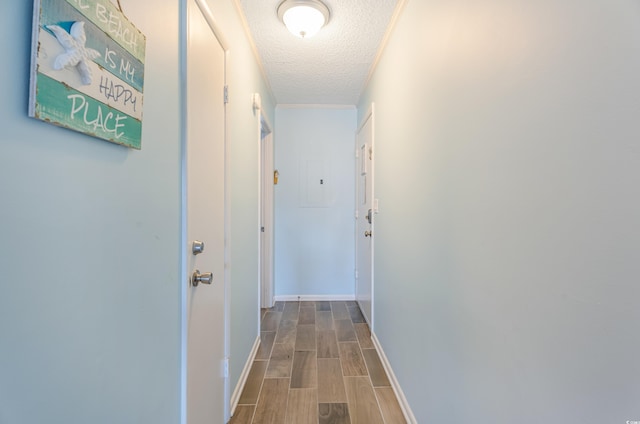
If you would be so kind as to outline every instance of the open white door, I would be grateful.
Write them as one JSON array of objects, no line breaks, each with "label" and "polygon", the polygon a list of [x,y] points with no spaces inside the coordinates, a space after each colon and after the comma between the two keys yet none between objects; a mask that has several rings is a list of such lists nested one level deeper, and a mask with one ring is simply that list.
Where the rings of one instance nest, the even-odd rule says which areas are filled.
[{"label": "open white door", "polygon": [[225,351],[225,110],[224,100],[225,72],[225,51],[215,31],[215,25],[208,9],[201,0],[186,0],[186,84],[184,117],[185,122],[184,205],[184,224],[183,248],[184,283],[183,366],[183,421],[187,424],[224,423],[227,414],[225,402],[227,391]]},{"label": "open white door", "polygon": [[356,140],[356,267],[356,299],[365,318],[373,330],[373,239],[374,235],[373,228],[374,207],[373,140],[373,106],[368,112],[358,130]]}]

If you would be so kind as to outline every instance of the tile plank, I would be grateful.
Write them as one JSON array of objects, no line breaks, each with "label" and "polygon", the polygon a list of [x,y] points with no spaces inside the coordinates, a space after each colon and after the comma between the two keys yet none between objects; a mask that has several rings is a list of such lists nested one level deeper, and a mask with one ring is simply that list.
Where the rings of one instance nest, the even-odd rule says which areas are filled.
[{"label": "tile plank", "polygon": [[351,420],[350,420],[348,404],[344,403],[321,403],[318,405],[319,415],[319,424],[351,424]]},{"label": "tile plank", "polygon": [[289,392],[285,424],[317,424],[318,420],[317,401],[317,393],[316,389],[292,389]]},{"label": "tile plank", "polygon": [[253,424],[267,424],[284,423],[289,389],[289,379],[279,378],[274,379],[264,379],[263,388],[260,395],[253,420]]},{"label": "tile plank", "polygon": [[275,343],[291,343],[295,342],[296,331],[297,321],[282,320],[278,329],[275,340]]},{"label": "tile plank", "polygon": [[368,375],[366,366],[358,343],[356,342],[347,342],[345,343],[339,343],[340,357],[342,363],[343,373],[344,376],[366,376]]},{"label": "tile plank", "polygon": [[276,331],[281,322],[282,313],[278,312],[267,311],[264,315],[261,322],[261,331]]},{"label": "tile plank", "polygon": [[255,409],[255,405],[238,405],[235,410],[233,416],[229,422],[229,424],[251,424],[253,417]]},{"label": "tile plank", "polygon": [[257,401],[267,366],[267,361],[254,361],[251,368],[241,396],[239,400],[239,404],[250,404],[255,405]]},{"label": "tile plank", "polygon": [[329,301],[317,301],[316,304],[316,310],[319,311],[331,311],[331,302]]},{"label": "tile plank", "polygon": [[345,383],[351,420],[351,424],[382,424],[384,423],[376,397],[368,377],[345,377]]},{"label": "tile plank", "polygon": [[350,319],[346,319],[342,320],[334,320],[334,325],[338,341],[342,342],[351,341],[357,341],[357,337],[352,323]]},{"label": "tile plank", "polygon": [[285,301],[283,311],[285,312],[294,310],[296,311],[299,309],[300,303],[301,302],[295,301]]},{"label": "tile plank", "polygon": [[311,307],[305,306],[300,308],[299,313],[298,324],[301,325],[315,324],[315,316],[316,310],[315,306]]},{"label": "tile plank", "polygon": [[355,307],[348,307],[349,314],[351,319],[354,324],[357,323],[365,323],[366,321],[359,307],[357,306],[353,306]]},{"label": "tile plank", "polygon": [[318,367],[318,402],[323,403],[346,403],[347,401],[340,359],[318,359],[317,365]]},{"label": "tile plank", "polygon": [[296,351],[294,355],[291,377],[291,388],[317,388],[317,360],[315,351]]},{"label": "tile plank", "polygon": [[295,349],[296,351],[309,350],[316,350],[316,336],[315,325],[298,325],[296,334]]},{"label": "tile plank", "polygon": [[334,329],[332,311],[316,311],[315,321],[316,329],[319,330],[330,330]]},{"label": "tile plank", "polygon": [[274,344],[273,350],[265,374],[265,378],[286,378],[291,376],[291,371],[294,351],[294,347],[293,343],[286,343],[284,344]]},{"label": "tile plank", "polygon": [[270,356],[271,352],[275,340],[276,332],[261,332],[260,339],[260,345],[257,353],[256,354],[256,360],[268,360]]},{"label": "tile plank", "polygon": [[362,349],[370,349],[374,348],[374,345],[371,336],[370,330],[368,324],[364,323],[355,323],[354,326],[358,341],[359,341]]},{"label": "tile plank", "polygon": [[372,383],[373,387],[385,387],[390,386],[390,383],[381,361],[377,352],[375,349],[363,349],[362,352]]},{"label": "tile plank", "polygon": [[345,302],[341,301],[335,302],[337,301],[332,301],[331,304],[334,320],[337,320],[350,319],[350,316],[346,306]]},{"label": "tile plank", "polygon": [[400,406],[393,390],[391,387],[381,387],[379,388],[374,388],[381,410],[384,419],[386,423],[401,424],[405,424],[406,422]]},{"label": "tile plank", "polygon": [[335,331],[331,330],[327,330],[323,331],[317,331],[317,352],[318,358],[339,358],[339,351]]},{"label": "tile plank", "polygon": [[286,302],[283,311],[282,319],[285,320],[292,321],[296,321],[298,320],[299,310],[299,302]]}]

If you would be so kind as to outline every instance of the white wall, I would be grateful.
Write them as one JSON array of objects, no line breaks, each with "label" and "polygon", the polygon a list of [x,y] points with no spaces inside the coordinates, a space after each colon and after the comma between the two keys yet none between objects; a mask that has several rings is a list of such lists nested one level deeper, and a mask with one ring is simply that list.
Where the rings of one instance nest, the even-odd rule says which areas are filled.
[{"label": "white wall", "polygon": [[373,100],[376,105],[376,195],[380,200],[380,215],[376,215],[375,312],[376,332],[419,422],[450,423],[619,423],[640,419],[640,330],[640,284],[640,199],[638,192],[640,169],[640,9],[634,0],[616,1],[438,0],[425,2],[409,1],[373,78],[358,107],[362,117]]},{"label": "white wall", "polygon": [[[275,188],[275,296],[319,295],[354,296],[354,162],[356,119],[356,109],[308,108],[277,107],[276,112],[275,155],[275,166],[280,172],[279,184]],[[323,168],[322,177],[310,176],[310,192],[305,191],[307,176],[305,170],[309,162]]]},{"label": "white wall", "polygon": [[[178,423],[180,418],[180,277],[180,108],[179,1],[159,0],[152,4],[138,0],[121,0],[124,12],[147,37],[142,151],[135,151],[27,118],[27,107],[32,11],[32,2],[1,3],[0,24],[12,41],[0,43],[0,55],[11,63],[0,71],[3,96],[0,100],[0,399],[0,422],[9,424],[64,423]],[[232,272],[234,319],[232,323],[232,389],[258,332],[257,230],[245,229],[245,221],[257,221],[257,125],[254,135],[250,93],[260,91],[265,111],[273,115],[273,106],[247,42],[233,0],[212,0],[212,9],[230,41],[228,79],[231,86],[228,125],[232,157],[232,179],[234,223],[232,230],[235,266]],[[235,315],[250,310],[255,320]]]},{"label": "white wall", "polygon": [[180,333],[179,240],[180,220],[180,160],[178,3],[167,0],[156,1],[151,9],[145,2],[124,0],[122,4],[126,14],[147,37],[142,151],[135,151],[60,128],[27,117],[32,2],[3,2],[0,8],[0,25],[12,41],[0,43],[0,56],[5,58],[2,74],[2,97],[0,101],[0,258],[0,423],[175,423],[179,421]]}]

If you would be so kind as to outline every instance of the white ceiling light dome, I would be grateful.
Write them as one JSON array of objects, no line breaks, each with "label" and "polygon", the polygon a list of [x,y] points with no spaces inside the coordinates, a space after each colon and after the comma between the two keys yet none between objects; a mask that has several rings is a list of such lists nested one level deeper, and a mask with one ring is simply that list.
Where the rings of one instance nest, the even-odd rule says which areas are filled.
[{"label": "white ceiling light dome", "polygon": [[279,6],[277,12],[279,17],[291,33],[301,38],[309,38],[316,34],[329,20],[330,16],[330,12],[327,6],[319,0],[285,0]]}]

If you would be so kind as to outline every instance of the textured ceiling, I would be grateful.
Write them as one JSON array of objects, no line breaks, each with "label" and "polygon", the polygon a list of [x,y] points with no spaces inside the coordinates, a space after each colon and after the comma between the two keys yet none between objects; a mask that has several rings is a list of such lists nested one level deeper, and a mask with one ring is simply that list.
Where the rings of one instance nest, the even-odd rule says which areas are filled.
[{"label": "textured ceiling", "polygon": [[397,0],[322,0],[332,12],[329,22],[314,38],[301,39],[289,33],[277,16],[277,8],[282,0],[240,0],[251,32],[270,84],[278,104],[312,104],[355,105],[357,101],[397,4]]}]

